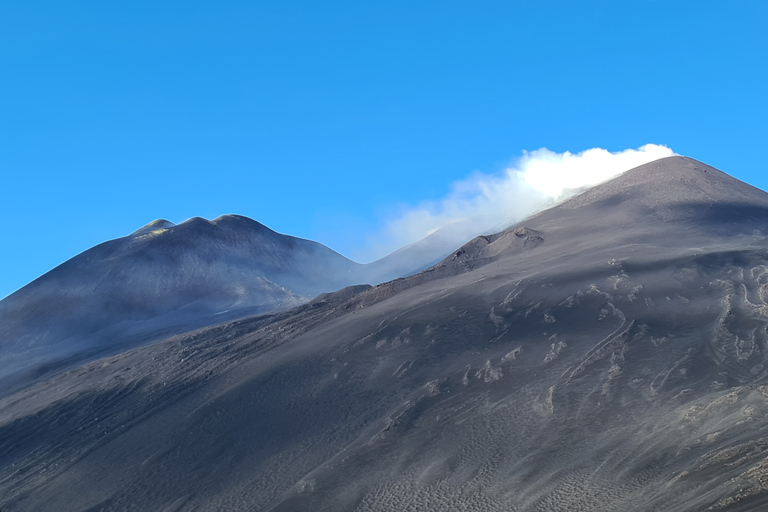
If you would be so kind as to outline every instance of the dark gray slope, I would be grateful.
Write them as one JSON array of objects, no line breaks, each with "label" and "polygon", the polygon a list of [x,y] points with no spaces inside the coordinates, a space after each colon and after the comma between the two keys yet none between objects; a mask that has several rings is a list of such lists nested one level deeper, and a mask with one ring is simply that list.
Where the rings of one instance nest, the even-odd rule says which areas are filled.
[{"label": "dark gray slope", "polygon": [[320,293],[337,289],[357,281],[360,266],[318,243],[279,234],[248,218],[230,215],[210,221],[196,217],[176,226],[160,219],[125,237],[103,243],[67,261],[0,302],[0,357],[5,363],[0,370],[0,382],[26,369],[36,373],[54,365],[80,360],[100,351],[142,342],[177,329],[186,329],[218,322],[217,318],[292,307]]},{"label": "dark gray slope", "polygon": [[0,368],[0,389],[20,386],[98,355],[107,355],[119,349],[144,344],[171,334],[251,314],[271,312],[296,306],[319,294],[360,283],[374,284],[412,274],[433,264],[459,245],[456,233],[439,233],[370,264],[360,265],[315,242],[279,234],[246,217],[227,214],[212,221],[196,217],[178,225],[159,219],[122,238],[105,242],[69,260],[0,302],[0,358],[7,363]]},{"label": "dark gray slope", "polygon": [[748,511],[768,508],[768,235],[768,195],[691,159],[676,157],[645,165],[499,234],[477,238],[434,267],[409,278],[327,294],[290,311],[221,324],[97,361],[0,400],[0,508],[4,510],[73,510],[470,511]]}]

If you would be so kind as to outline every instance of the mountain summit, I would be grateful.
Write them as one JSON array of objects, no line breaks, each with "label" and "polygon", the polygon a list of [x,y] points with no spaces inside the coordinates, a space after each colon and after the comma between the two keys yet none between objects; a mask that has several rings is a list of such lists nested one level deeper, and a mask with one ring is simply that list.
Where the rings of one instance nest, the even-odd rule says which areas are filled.
[{"label": "mountain summit", "polygon": [[0,371],[0,380],[25,368],[34,372],[40,371],[40,365],[57,365],[104,352],[145,342],[149,339],[234,316],[293,307],[318,294],[348,285],[360,266],[318,243],[279,234],[246,217],[227,215],[210,221],[197,217],[177,225],[164,220],[154,221],[126,237],[106,242],[86,251],[62,264],[0,302],[0,353],[7,364]]},{"label": "mountain summit", "polygon": [[690,158],[675,156],[658,160],[633,169],[610,181],[594,187],[565,202],[560,208],[572,210],[590,209],[589,214],[595,214],[599,209],[620,205],[621,219],[608,218],[594,219],[613,224],[618,220],[633,219],[642,221],[654,218],[665,221],[682,220],[722,223],[741,220],[767,218],[768,200],[765,193],[714,168]]},{"label": "mountain summit", "polygon": [[82,365],[0,399],[0,494],[4,510],[220,510],[233,508],[264,511],[391,512],[406,510],[519,511],[570,510],[648,512],[744,512],[768,508],[768,195],[694,160],[676,156],[639,167],[499,233],[475,238],[432,267],[402,279],[325,294],[294,309],[218,323]]}]

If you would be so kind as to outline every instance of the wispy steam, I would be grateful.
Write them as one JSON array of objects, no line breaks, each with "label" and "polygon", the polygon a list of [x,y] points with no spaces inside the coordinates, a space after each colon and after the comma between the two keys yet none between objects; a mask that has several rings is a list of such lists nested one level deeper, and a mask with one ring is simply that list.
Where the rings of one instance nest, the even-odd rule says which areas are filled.
[{"label": "wispy steam", "polygon": [[386,223],[369,256],[380,257],[396,249],[420,240],[443,227],[449,226],[450,236],[460,242],[487,231],[497,230],[566,199],[584,188],[598,184],[632,168],[674,154],[667,146],[648,144],[636,149],[612,152],[599,148],[590,149],[577,153],[556,153],[544,148],[525,153],[509,167],[494,175],[476,173],[468,178],[452,184],[450,193],[440,200],[423,202],[402,212],[400,216]]}]

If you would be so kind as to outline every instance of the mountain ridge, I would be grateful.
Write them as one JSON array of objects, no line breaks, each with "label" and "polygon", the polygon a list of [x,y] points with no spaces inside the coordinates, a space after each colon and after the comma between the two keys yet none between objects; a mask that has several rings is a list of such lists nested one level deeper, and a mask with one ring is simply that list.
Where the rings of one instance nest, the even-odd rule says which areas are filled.
[{"label": "mountain ridge", "polygon": [[[748,227],[753,221],[768,220],[768,194],[721,171],[689,157],[671,156],[631,169],[612,179],[583,191],[575,196],[517,222],[495,234],[478,236],[432,267],[416,274],[390,283],[382,283],[365,292],[369,296],[383,296],[395,289],[400,290],[428,280],[451,276],[491,263],[501,255],[516,251],[523,260],[530,250],[546,243],[548,253],[555,254],[554,259],[568,259],[581,252],[582,240],[575,242],[568,235],[576,233],[588,236],[593,252],[597,249],[606,253],[606,262],[613,246],[594,244],[594,232],[616,231],[618,239],[632,244],[644,239],[635,228],[645,229],[644,222],[666,224],[693,221],[710,221],[712,216],[720,216],[713,231],[719,234],[752,236],[756,227]],[[732,225],[747,220],[747,231],[735,230]],[[590,222],[572,222],[583,212],[590,218]],[[695,240],[702,245],[710,243],[709,234]],[[640,194],[632,192],[640,187],[653,188]],[[590,265],[589,256],[582,263],[585,267]],[[768,234],[767,223],[760,234]],[[529,255],[538,259],[540,251]],[[722,209],[732,210],[724,215]],[[566,237],[567,243],[559,242]]]},{"label": "mountain ridge", "polygon": [[363,283],[377,283],[418,271],[434,262],[435,254],[445,255],[450,249],[421,244],[363,266],[317,242],[281,234],[252,219],[238,215],[223,215],[211,220],[194,217],[176,225],[162,218],[151,222],[127,236],[103,242],[64,262],[0,301],[0,353],[13,363],[0,369],[0,387],[44,374],[92,357],[152,341],[180,331],[241,316],[284,310],[298,305],[320,294]]}]

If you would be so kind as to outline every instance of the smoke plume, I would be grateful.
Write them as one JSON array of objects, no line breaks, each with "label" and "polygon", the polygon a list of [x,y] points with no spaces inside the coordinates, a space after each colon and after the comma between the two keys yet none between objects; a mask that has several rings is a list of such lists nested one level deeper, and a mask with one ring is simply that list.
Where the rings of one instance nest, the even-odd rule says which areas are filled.
[{"label": "smoke plume", "polygon": [[675,154],[670,148],[660,145],[648,144],[639,148],[613,152],[598,147],[577,153],[556,153],[545,148],[527,152],[501,172],[493,175],[478,173],[452,184],[450,192],[442,199],[424,202],[415,206],[405,208],[397,218],[387,221],[377,236],[368,260],[382,256],[398,248],[411,244],[439,231],[442,237],[454,239],[457,246],[477,235],[501,230],[507,226],[570,197],[585,188],[599,184],[637,166]]}]

